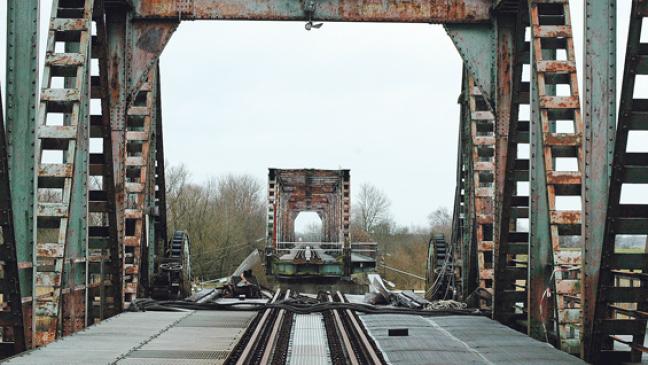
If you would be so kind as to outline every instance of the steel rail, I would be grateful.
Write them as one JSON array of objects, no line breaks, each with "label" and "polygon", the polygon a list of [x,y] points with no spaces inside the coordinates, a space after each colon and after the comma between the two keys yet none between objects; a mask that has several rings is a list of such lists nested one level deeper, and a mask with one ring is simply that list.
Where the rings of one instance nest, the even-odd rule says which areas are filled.
[{"label": "steel rail", "polygon": [[[344,326],[342,319],[338,310],[334,309],[333,308],[332,312],[337,330],[341,337],[343,346],[351,365],[359,365],[359,363],[356,355],[349,335],[347,331]],[[327,295],[329,301],[332,302],[334,301],[332,295]]]},{"label": "steel rail", "polygon": [[[269,364],[275,348],[277,341],[279,337],[280,330],[284,323],[284,318],[286,314],[286,309],[280,309],[276,319],[274,322],[273,326],[262,356],[261,359],[261,364]],[[290,297],[290,290],[287,290],[284,296],[284,300]]]},{"label": "steel rail", "polygon": [[[235,365],[243,365],[248,364],[255,351],[254,351],[263,331],[266,327],[270,321],[271,313],[274,309],[268,308],[264,312],[255,329],[248,341],[244,349],[238,359]],[[280,294],[280,290],[277,290],[271,302],[276,302],[276,301]]]},{"label": "steel rail", "polygon": [[[345,312],[354,333],[354,337],[358,340],[359,345],[361,346],[361,350],[365,355],[367,360],[372,364],[384,364],[383,360],[377,353],[372,343],[369,339],[365,333],[363,328],[358,321],[354,313],[350,309],[346,309]],[[346,299],[338,290],[336,293],[339,301],[343,303],[347,303]]]}]

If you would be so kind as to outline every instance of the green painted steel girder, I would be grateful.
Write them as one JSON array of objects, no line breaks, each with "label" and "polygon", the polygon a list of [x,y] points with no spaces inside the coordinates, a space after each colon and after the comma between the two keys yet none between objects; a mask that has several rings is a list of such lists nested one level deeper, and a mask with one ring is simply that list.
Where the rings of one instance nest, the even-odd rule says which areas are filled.
[{"label": "green painted steel girder", "polygon": [[550,332],[554,330],[553,326],[555,291],[553,276],[553,251],[550,228],[549,212],[543,138],[543,128],[541,118],[539,92],[537,87],[538,81],[537,64],[534,60],[535,47],[531,47],[532,68],[531,73],[530,160],[530,203],[528,273],[527,289],[528,293],[528,334],[532,337],[545,342]]},{"label": "green painted steel girder", "polygon": [[[88,186],[90,107],[90,67],[88,63],[84,82],[81,90],[82,96],[79,103],[78,134],[75,150],[73,180],[70,198],[70,213],[66,235],[64,271],[62,281],[62,287],[82,292],[84,303],[87,298],[85,294],[88,286],[87,277],[88,219]],[[74,318],[78,318],[78,312],[82,310],[74,300],[63,300],[64,309]],[[79,45],[67,48],[67,52],[79,52]],[[87,323],[87,313],[84,309],[84,323]],[[74,88],[73,82],[69,81],[68,87]],[[86,54],[90,54],[90,43],[88,49]],[[63,328],[63,323],[59,323],[59,327]]]},{"label": "green painted steel girder", "polygon": [[[24,298],[31,297],[33,289],[32,274],[32,267],[34,263],[33,222],[35,181],[34,177],[35,155],[34,148],[35,130],[38,102],[38,78],[39,74],[38,61],[39,0],[7,0],[7,69],[6,122],[10,178],[16,243],[19,266],[19,279],[21,295]],[[26,328],[26,333],[32,332]]]},{"label": "green painted steel girder", "polygon": [[497,36],[495,27],[491,24],[449,24],[445,26],[446,32],[455,45],[462,58],[464,65],[475,81],[484,96],[492,107],[496,92],[496,86],[497,82],[495,81],[497,64]]},{"label": "green painted steel girder", "polygon": [[605,227],[608,196],[609,176],[611,172],[613,158],[616,120],[616,0],[585,0],[585,29],[584,62],[585,70],[583,83],[584,97],[583,117],[585,128],[585,177],[583,186],[584,202],[584,214],[582,230],[584,245],[582,256],[583,284],[581,288],[581,304],[584,330],[581,339],[581,356],[587,356],[590,351],[588,344],[592,335],[592,331],[597,293],[598,274],[605,234]]}]

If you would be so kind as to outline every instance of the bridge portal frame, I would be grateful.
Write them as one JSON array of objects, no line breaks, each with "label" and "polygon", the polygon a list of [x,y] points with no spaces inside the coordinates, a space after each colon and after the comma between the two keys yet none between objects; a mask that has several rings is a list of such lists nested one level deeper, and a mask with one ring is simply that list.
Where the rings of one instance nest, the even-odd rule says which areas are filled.
[{"label": "bridge portal frame", "polygon": [[[127,120],[130,113],[145,112],[132,109],[143,88],[151,88],[147,80],[156,79],[159,56],[182,20],[333,21],[348,22],[407,22],[443,24],[462,57],[466,68],[496,116],[494,251],[497,256],[502,214],[510,208],[505,203],[503,187],[509,173],[506,165],[509,134],[512,126],[515,83],[513,76],[515,58],[521,51],[515,48],[515,38],[521,30],[515,27],[516,14],[526,8],[527,0],[438,0],[386,1],[334,0],[304,1],[282,0],[104,0],[107,34],[106,57],[110,87],[104,90],[109,106],[113,157],[109,164],[114,171],[115,187],[113,194],[118,225],[117,239],[107,244],[123,253],[125,231],[126,199],[129,188],[126,183]],[[616,0],[585,0],[584,61],[586,75],[583,79],[584,159],[582,235],[583,239],[581,300],[585,339],[591,338],[590,325],[593,320],[606,216],[601,208],[606,206],[610,172],[612,167],[616,114],[616,47]],[[38,78],[39,0],[8,0],[6,107],[9,180],[11,186],[18,275],[21,295],[26,323],[30,323],[36,249],[33,238],[34,202],[36,116],[38,111]],[[478,215],[465,192],[474,186],[464,186],[456,200],[463,210],[462,221],[474,221]],[[154,182],[145,181],[148,206],[140,206],[137,214],[150,215],[163,199],[155,198]],[[163,143],[151,143],[148,161],[158,161],[149,167],[150,172],[163,164],[163,153],[155,148]],[[469,254],[477,249],[473,230],[457,236]],[[151,232],[140,236],[140,243],[156,253],[155,243],[163,233]],[[154,110],[159,103],[159,87],[146,112],[161,125],[161,115]],[[549,233],[531,224],[530,231],[548,241]],[[464,293],[469,293],[479,283],[464,281]],[[473,157],[465,155],[470,148],[459,148],[465,165]],[[529,311],[529,323],[541,321],[537,312]],[[25,325],[28,347],[31,335],[39,330]],[[463,269],[476,272],[478,266],[474,263]],[[474,180],[460,177],[458,181],[470,184]],[[494,287],[500,281],[494,267]],[[536,273],[531,272],[528,280],[534,282]],[[588,346],[583,346],[583,355],[589,354]],[[88,200],[74,203],[86,207]],[[479,278],[476,274],[463,273],[468,277]],[[537,161],[542,157],[532,154],[531,159]],[[539,106],[534,102],[532,110],[538,111]],[[87,247],[87,241],[74,244]],[[91,127],[90,119],[82,122]],[[462,138],[463,143],[471,143],[469,139]],[[149,250],[148,261],[154,257]],[[122,273],[124,264],[119,262]]]}]

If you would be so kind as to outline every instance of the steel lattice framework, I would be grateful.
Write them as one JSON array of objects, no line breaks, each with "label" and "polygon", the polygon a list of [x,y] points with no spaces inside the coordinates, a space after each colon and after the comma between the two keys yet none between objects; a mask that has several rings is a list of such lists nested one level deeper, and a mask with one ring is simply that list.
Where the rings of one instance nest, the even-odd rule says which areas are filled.
[{"label": "steel lattice framework", "polygon": [[[616,0],[584,0],[584,67],[581,102],[568,0],[424,0],[372,2],[351,0],[53,0],[44,67],[38,67],[39,0],[8,0],[6,119],[0,132],[0,210],[2,269],[2,353],[7,354],[42,345],[122,311],[136,296],[146,295],[156,260],[167,248],[159,56],[182,20],[253,20],[441,23],[463,59],[461,112],[452,241],[461,298],[480,292],[478,304],[492,311],[494,319],[593,362],[608,363],[638,359],[647,349],[643,347],[647,317],[648,251],[624,254],[615,244],[619,235],[648,235],[648,205],[620,199],[625,184],[648,184],[647,141],[641,140],[642,152],[628,151],[628,139],[637,132],[648,130],[648,101],[633,94],[637,75],[647,75],[648,44],[640,39],[643,18],[648,16],[648,0],[633,0],[618,124],[616,113]],[[91,138],[100,141],[101,151],[89,151]]]}]

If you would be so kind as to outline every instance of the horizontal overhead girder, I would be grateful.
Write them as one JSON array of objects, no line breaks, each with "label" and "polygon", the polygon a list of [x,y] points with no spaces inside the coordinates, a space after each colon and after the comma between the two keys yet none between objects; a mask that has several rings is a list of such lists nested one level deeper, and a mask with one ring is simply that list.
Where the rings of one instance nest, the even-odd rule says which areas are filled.
[{"label": "horizontal overhead girder", "polygon": [[308,21],[311,10],[313,21],[370,22],[446,23],[473,23],[490,21],[491,0],[328,0],[132,0],[134,10],[133,15],[137,18],[151,18],[155,19],[166,18],[196,20],[281,20]]}]

